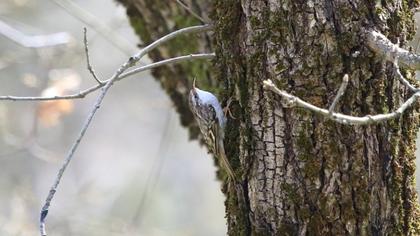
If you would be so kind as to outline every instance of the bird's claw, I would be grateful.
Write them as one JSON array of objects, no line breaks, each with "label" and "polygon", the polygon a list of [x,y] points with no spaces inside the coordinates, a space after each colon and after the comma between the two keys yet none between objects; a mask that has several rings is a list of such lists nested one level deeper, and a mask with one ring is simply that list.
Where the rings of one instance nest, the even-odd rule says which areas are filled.
[{"label": "bird's claw", "polygon": [[230,118],[235,119],[236,119],[235,115],[234,117],[230,109],[230,104],[232,103],[233,99],[233,97],[230,97],[227,102],[226,108],[225,106],[223,109],[223,111],[226,118],[228,114]]}]

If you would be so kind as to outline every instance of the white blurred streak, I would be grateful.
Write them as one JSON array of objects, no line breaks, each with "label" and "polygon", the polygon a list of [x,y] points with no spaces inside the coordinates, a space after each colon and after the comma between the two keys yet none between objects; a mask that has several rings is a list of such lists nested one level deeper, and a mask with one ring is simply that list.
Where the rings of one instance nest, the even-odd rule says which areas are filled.
[{"label": "white blurred streak", "polygon": [[28,36],[4,22],[0,20],[0,34],[11,40],[24,47],[31,48],[37,48],[50,47],[69,43],[72,39],[70,35],[66,32],[61,32],[52,34],[42,35]]},{"label": "white blurred streak", "polygon": [[103,36],[103,38],[126,54],[130,56],[137,51],[137,46],[127,40],[114,32],[116,31],[110,28],[96,17],[92,14],[81,7],[72,1],[68,0],[51,0],[67,12],[72,16],[78,19],[89,26],[98,33]]},{"label": "white blurred streak", "polygon": [[156,155],[154,158],[152,166],[146,180],[146,182],[140,198],[136,209],[132,218],[130,227],[140,226],[142,225],[144,216],[146,211],[144,210],[149,206],[146,204],[149,197],[152,193],[158,183],[160,176],[167,154],[172,136],[174,124],[172,116],[174,116],[172,109],[168,106],[166,109],[168,110],[165,121],[163,126],[162,133]]}]

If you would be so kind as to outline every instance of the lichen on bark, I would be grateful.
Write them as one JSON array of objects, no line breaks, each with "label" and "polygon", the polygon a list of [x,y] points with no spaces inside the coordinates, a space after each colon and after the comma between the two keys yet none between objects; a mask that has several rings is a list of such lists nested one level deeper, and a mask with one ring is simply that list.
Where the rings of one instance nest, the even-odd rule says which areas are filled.
[{"label": "lichen on bark", "polygon": [[[389,1],[371,3],[364,1],[267,1],[215,1],[216,45],[224,54],[218,56],[219,67],[234,81],[247,80],[247,87],[239,92],[246,95],[247,101],[239,100],[243,113],[240,127],[253,130],[247,133],[247,143],[241,143],[240,150],[247,150],[240,155],[242,163],[252,162],[247,173],[252,234],[314,234],[351,235],[385,233],[414,235],[418,232],[417,205],[413,182],[413,167],[415,132],[419,124],[414,109],[397,121],[372,126],[354,127],[339,125],[308,112],[283,106],[279,98],[265,92],[262,88],[262,80],[267,79],[275,80],[276,85],[318,106],[329,107],[346,72],[351,78],[350,86],[340,105],[340,112],[353,115],[375,114],[393,110],[409,95],[409,91],[396,82],[389,64],[378,58],[364,45],[362,31],[363,27],[372,27],[387,34],[390,39],[399,41],[404,46],[413,34],[412,8],[418,3],[410,0],[400,4]],[[235,29],[240,34],[234,38],[226,36]],[[240,19],[237,25],[231,19],[231,15],[239,15]],[[238,68],[245,70],[245,74],[232,73]],[[239,61],[224,58],[234,54]],[[401,166],[401,173],[392,166]],[[393,147],[398,147],[398,154],[393,151]],[[233,227],[231,235],[236,235]],[[403,133],[404,129],[412,133]]]},{"label": "lichen on bark", "polygon": [[[229,235],[419,235],[419,208],[414,187],[415,134],[419,126],[418,107],[409,110],[399,119],[376,125],[362,126],[349,126],[337,124],[302,109],[289,107],[278,97],[263,89],[262,80],[271,79],[280,88],[320,107],[328,107],[336,94],[344,74],[349,74],[350,82],[347,90],[337,107],[338,112],[357,116],[388,112],[399,106],[411,93],[394,78],[393,67],[368,49],[362,32],[364,28],[373,28],[383,33],[391,40],[403,46],[414,36],[414,22],[411,10],[419,5],[418,0],[390,1],[372,1],[352,0],[344,1],[322,0],[297,1],[293,0],[265,0],[257,1],[213,0],[210,12],[209,1],[191,0],[187,3],[205,15],[209,15],[215,28],[213,34],[202,38],[183,38],[151,54],[153,61],[174,55],[206,50],[215,51],[217,55],[211,70],[208,63],[197,62],[153,71],[178,108],[183,123],[190,127],[195,127],[186,105],[186,93],[190,78],[198,74],[202,85],[219,95],[223,102],[233,96],[234,102],[231,108],[236,119],[228,119],[225,144],[230,161],[238,177],[244,196],[238,196],[232,185],[226,184],[223,189],[227,196],[226,207]],[[180,10],[173,2],[145,0],[119,0],[126,5],[133,27],[146,44],[176,28],[197,23],[187,12]],[[404,72],[410,80],[414,73],[408,70]],[[193,128],[193,137],[199,131]]]}]

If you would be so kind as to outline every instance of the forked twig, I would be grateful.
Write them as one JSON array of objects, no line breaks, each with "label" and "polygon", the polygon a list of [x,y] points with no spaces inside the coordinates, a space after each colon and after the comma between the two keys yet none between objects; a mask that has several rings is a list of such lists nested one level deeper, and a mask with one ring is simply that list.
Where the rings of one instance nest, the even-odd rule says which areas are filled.
[{"label": "forked twig", "polygon": [[86,57],[87,63],[87,67],[89,71],[98,84],[102,84],[103,82],[99,80],[92,66],[91,65],[90,61],[88,45],[87,34],[87,29],[88,28],[84,27],[84,45]]},{"label": "forked twig", "polygon": [[286,99],[289,104],[303,108],[311,111],[322,116],[332,120],[338,123],[349,125],[365,125],[382,122],[388,120],[393,119],[400,116],[403,112],[414,104],[420,96],[420,91],[416,92],[407,100],[395,111],[390,113],[373,115],[368,115],[360,117],[347,115],[331,111],[331,106],[330,110],[324,109],[316,106],[304,101],[301,99],[277,88],[271,80],[265,80],[263,83],[265,89],[270,90],[279,95],[283,98]]}]

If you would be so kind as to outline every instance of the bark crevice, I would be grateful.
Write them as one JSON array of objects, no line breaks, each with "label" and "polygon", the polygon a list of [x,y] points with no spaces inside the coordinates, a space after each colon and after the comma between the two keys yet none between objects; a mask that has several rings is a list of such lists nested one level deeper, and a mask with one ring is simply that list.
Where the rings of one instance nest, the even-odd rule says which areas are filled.
[{"label": "bark crevice", "polygon": [[[414,33],[414,23],[411,10],[420,4],[414,0],[400,1],[324,0],[296,1],[292,0],[278,1],[274,0],[254,1],[215,0],[210,3],[206,1],[191,0],[186,2],[211,19],[215,27],[214,33],[202,39],[194,38],[193,48],[178,48],[170,45],[152,55],[153,60],[191,50],[214,49],[217,56],[213,67],[195,63],[156,71],[156,75],[177,106],[183,123],[191,127],[195,126],[186,107],[184,90],[190,82],[184,77],[198,71],[206,88],[215,93],[224,101],[231,96],[235,97],[232,109],[237,120],[228,120],[225,145],[232,167],[239,177],[244,197],[238,196],[233,186],[225,185],[223,190],[227,196],[226,206],[229,235],[419,235],[419,210],[414,185],[415,135],[419,125],[418,107],[408,110],[401,118],[377,125],[363,126],[350,126],[340,125],[299,108],[292,107],[262,87],[264,79],[271,79],[278,87],[319,107],[328,107],[333,100],[345,74],[349,74],[350,81],[345,94],[335,108],[345,114],[360,116],[387,112],[399,106],[412,93],[395,80],[392,65],[370,51],[362,29],[372,28],[404,46]],[[165,31],[175,22],[177,27],[193,22],[184,11],[180,11],[170,2],[145,0],[119,0],[126,4],[134,27],[146,43]]]}]

